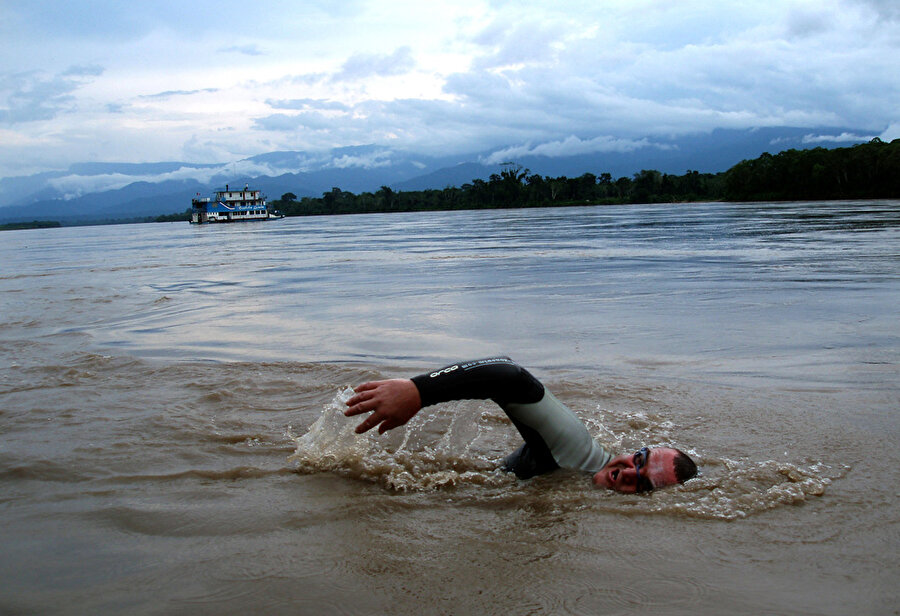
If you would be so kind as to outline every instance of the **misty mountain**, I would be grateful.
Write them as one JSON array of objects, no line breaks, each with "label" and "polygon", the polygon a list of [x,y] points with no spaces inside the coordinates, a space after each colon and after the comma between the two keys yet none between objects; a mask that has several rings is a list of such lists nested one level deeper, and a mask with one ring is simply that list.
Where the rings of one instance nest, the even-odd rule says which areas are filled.
[{"label": "misty mountain", "polygon": [[850,146],[846,134],[864,134],[850,129],[765,128],[752,130],[717,130],[707,134],[628,141],[608,140],[588,143],[576,139],[550,144],[526,145],[460,156],[427,156],[375,145],[345,147],[323,152],[282,151],[266,153],[238,161],[216,164],[202,164],[179,162],[133,163],[90,162],[75,164],[65,170],[0,179],[0,221],[28,221],[38,219],[73,221],[139,218],[186,211],[194,195],[247,184],[263,191],[271,201],[288,192],[302,196],[319,196],[335,187],[355,193],[378,190],[383,185],[398,191],[426,190],[457,186],[498,173],[504,163],[512,162],[540,175],[576,177],[585,173],[609,173],[615,178],[632,175],[644,169],[655,169],[665,173],[680,175],[690,170],[713,173],[724,171],[740,161],[791,148]]}]

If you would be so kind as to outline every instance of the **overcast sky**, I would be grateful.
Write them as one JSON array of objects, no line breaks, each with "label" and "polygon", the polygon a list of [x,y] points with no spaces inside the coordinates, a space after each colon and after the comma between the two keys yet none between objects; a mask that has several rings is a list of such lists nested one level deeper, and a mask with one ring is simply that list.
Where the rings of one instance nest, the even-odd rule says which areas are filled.
[{"label": "overcast sky", "polygon": [[0,0],[0,177],[64,168],[74,161],[151,161],[226,162],[274,150],[317,150],[346,145],[379,144],[426,153],[489,151],[559,153],[621,149],[649,138],[725,128],[785,126],[816,128],[851,128],[843,141],[900,137],[900,3],[896,0],[667,0],[511,1],[301,0],[133,0]]}]

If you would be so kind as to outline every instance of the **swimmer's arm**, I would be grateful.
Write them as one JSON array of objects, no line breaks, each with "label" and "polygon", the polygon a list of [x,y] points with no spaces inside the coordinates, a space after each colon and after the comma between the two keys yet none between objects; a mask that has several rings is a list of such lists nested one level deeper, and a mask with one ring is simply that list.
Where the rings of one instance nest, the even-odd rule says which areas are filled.
[{"label": "swimmer's arm", "polygon": [[423,407],[419,391],[411,379],[392,379],[365,383],[355,388],[355,395],[346,402],[348,409],[343,413],[347,416],[354,416],[369,412],[372,414],[356,427],[355,433],[363,433],[377,426],[380,434],[406,423]]},{"label": "swimmer's arm", "polygon": [[356,395],[346,402],[348,408],[344,415],[353,416],[371,412],[372,414],[355,429],[358,434],[378,426],[379,434],[405,424],[423,407],[453,400],[480,399],[492,399],[504,408],[510,403],[532,403],[541,400],[544,395],[544,386],[522,367],[505,356],[456,363],[409,379],[397,379],[364,383],[355,389]]}]

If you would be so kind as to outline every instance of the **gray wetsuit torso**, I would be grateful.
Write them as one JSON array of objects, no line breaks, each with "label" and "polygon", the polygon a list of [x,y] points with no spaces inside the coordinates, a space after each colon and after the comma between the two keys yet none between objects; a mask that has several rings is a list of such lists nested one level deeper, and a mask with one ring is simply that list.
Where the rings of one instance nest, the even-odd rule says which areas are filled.
[{"label": "gray wetsuit torso", "polygon": [[412,379],[419,391],[423,407],[452,400],[475,399],[491,399],[502,408],[525,440],[525,444],[505,459],[504,468],[523,479],[551,471],[560,467],[594,473],[607,464],[611,457],[591,436],[579,418],[526,370],[505,356],[457,363]]}]

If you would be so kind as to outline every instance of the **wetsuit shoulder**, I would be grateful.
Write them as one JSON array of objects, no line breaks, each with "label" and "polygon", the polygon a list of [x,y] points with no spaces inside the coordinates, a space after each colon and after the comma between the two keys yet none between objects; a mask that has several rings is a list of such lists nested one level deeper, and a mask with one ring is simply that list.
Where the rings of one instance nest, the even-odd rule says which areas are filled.
[{"label": "wetsuit shoulder", "polygon": [[455,363],[444,367],[438,370],[413,377],[412,381],[419,390],[423,407],[453,400],[478,399],[491,399],[502,407],[512,403],[527,403],[540,401],[544,394],[544,387],[535,377],[508,357],[494,357]]}]

